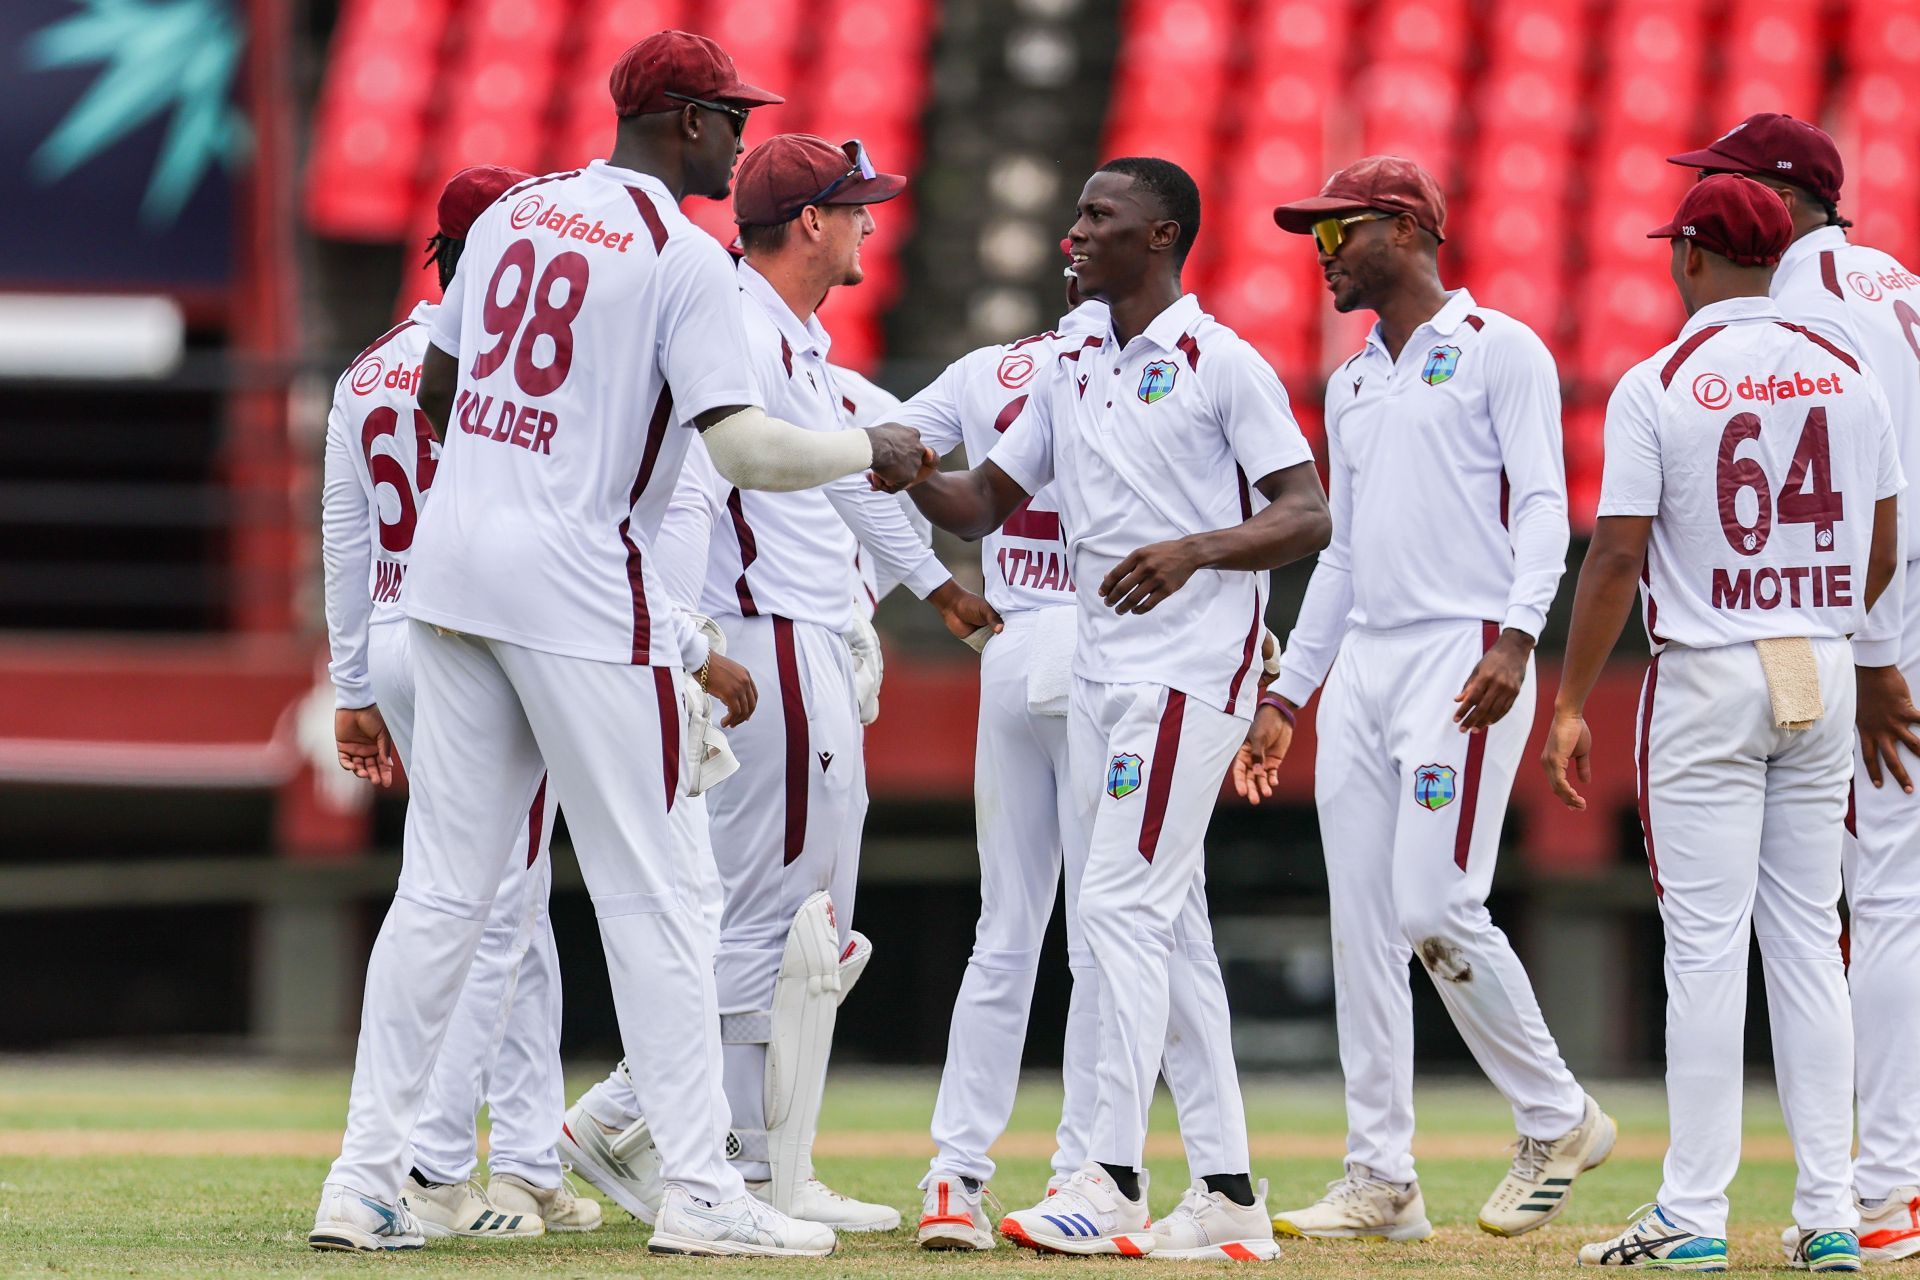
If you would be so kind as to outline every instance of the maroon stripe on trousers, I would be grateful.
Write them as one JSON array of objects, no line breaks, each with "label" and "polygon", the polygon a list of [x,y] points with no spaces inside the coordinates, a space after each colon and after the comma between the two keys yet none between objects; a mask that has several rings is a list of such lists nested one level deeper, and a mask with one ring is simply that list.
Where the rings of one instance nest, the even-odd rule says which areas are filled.
[{"label": "maroon stripe on trousers", "polygon": [[1140,852],[1150,864],[1153,860],[1164,822],[1177,760],[1186,696],[1182,691],[1169,690],[1158,728],[1152,758],[1148,765],[1149,773],[1147,793],[1138,847]]},{"label": "maroon stripe on trousers", "polygon": [[[1470,734],[1460,791],[1460,807],[1456,832],[1454,858],[1457,867],[1464,871],[1468,863],[1487,738],[1489,729]],[[1500,625],[1492,621],[1482,621],[1483,654],[1490,651],[1500,634]]]},{"label": "maroon stripe on trousers", "polygon": [[654,674],[661,730],[666,809],[670,813],[677,795],[681,762],[681,714],[675,694],[675,668],[655,667]]},{"label": "maroon stripe on trousers", "polygon": [[776,662],[786,740],[785,810],[786,814],[783,865],[791,864],[799,857],[804,847],[808,810],[810,744],[791,619],[776,616],[772,619]]},{"label": "maroon stripe on trousers", "polygon": [[1637,804],[1649,868],[1657,897],[1663,897],[1664,891],[1659,879],[1655,841],[1650,814],[1649,761],[1649,748],[1659,659],[1660,655],[1655,654],[1649,667],[1642,698],[1640,720],[1640,739],[1637,757]]},{"label": "maroon stripe on trousers", "polygon": [[547,775],[543,773],[538,789],[529,810],[529,837],[526,856],[526,866],[531,868],[537,860],[543,829],[544,810],[548,781]]}]

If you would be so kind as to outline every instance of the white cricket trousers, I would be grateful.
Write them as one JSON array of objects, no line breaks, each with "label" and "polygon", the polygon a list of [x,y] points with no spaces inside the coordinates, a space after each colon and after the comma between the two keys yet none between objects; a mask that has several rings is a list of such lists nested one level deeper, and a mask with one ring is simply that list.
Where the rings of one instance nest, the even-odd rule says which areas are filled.
[{"label": "white cricket trousers", "polygon": [[[788,934],[801,903],[822,889],[831,895],[843,949],[850,939],[861,833],[867,808],[862,736],[847,644],[838,633],[816,624],[761,615],[721,617],[729,657],[749,669],[760,692],[755,715],[726,732],[740,769],[709,794],[711,843],[724,888],[717,972],[720,1014],[769,1011]],[[765,1044],[725,1044],[725,1086],[734,1125],[744,1131],[765,1129]],[[747,1178],[770,1177],[765,1161],[748,1159],[737,1165]]]},{"label": "white cricket trousers", "polygon": [[525,857],[511,837],[546,774],[568,820],[584,878],[599,920],[615,1007],[636,1092],[652,1123],[667,1180],[703,1200],[722,1201],[744,1194],[743,1184],[721,1155],[729,1121],[723,1092],[711,934],[701,906],[700,868],[668,828],[668,811],[683,790],[681,738],[686,728],[679,669],[593,662],[409,623],[419,698],[402,875],[370,960],[347,1131],[328,1181],[391,1200],[404,1176],[408,1136],[420,1112],[429,1077],[508,862]]},{"label": "white cricket trousers", "polygon": [[[1071,791],[1089,846],[1075,913],[1098,972],[1099,1032],[1094,1103],[1086,1127],[1087,1159],[1120,1167],[1143,1168],[1148,1109],[1168,1038],[1178,922],[1205,917],[1203,842],[1221,785],[1249,723],[1176,690],[1156,684],[1110,684],[1074,677],[1068,721]],[[1250,1172],[1245,1118],[1221,994],[1219,1016],[1195,1020],[1194,1032],[1215,1037],[1193,1061],[1213,1073],[1212,1116],[1181,1116],[1190,1163],[1199,1175]],[[1200,1152],[1193,1144],[1201,1134],[1213,1135],[1218,1151]],[[1176,1069],[1168,1083],[1180,1089],[1185,1075]]]},{"label": "white cricket trousers", "polygon": [[[1040,954],[1064,863],[1068,959],[1073,982],[1063,1048],[1063,1108],[1051,1168],[1066,1175],[1084,1165],[1097,1083],[1094,1074],[1099,1045],[1099,979],[1077,917],[1079,888],[1087,853],[1085,830],[1075,810],[1068,761],[1068,717],[1035,715],[1028,710],[1027,671],[1041,610],[1007,614],[1004,631],[989,642],[982,656],[980,710],[976,742],[975,800],[982,904],[974,945],[955,1004],[931,1130],[936,1146],[931,1172],[988,1181],[996,1168],[987,1152],[1008,1126],[1014,1103]],[[1202,893],[1194,893],[1174,925],[1176,943],[1170,958],[1169,1030],[1163,1065],[1178,1109],[1195,1178],[1227,1171],[1237,1130],[1245,1138],[1237,1091],[1222,1099],[1221,1080],[1232,1076],[1229,1024],[1224,986]]]},{"label": "white cricket trousers", "polygon": [[1726,1236],[1729,1185],[1738,1167],[1741,1143],[1743,1052],[1750,935],[1757,936],[1762,956],[1778,1088],[1798,1167],[1793,1212],[1803,1229],[1856,1229],[1858,1218],[1850,1192],[1853,1056],[1850,1010],[1839,947],[1841,848],[1853,754],[1855,691],[1850,645],[1844,640],[1814,640],[1825,715],[1807,731],[1777,729],[1757,654],[1750,642],[1700,650],[1670,645],[1651,663],[1642,689],[1637,754],[1644,835],[1665,936],[1667,1082],[1671,1133],[1659,1203],[1679,1228],[1710,1237]]},{"label": "white cricket trousers", "polygon": [[[1856,734],[1852,823],[1844,843],[1844,882],[1849,911],[1848,980],[1852,999],[1859,1138],[1853,1173],[1854,1192],[1864,1199],[1882,1199],[1895,1187],[1920,1184],[1920,1089],[1915,1088],[1914,1067],[1920,1060],[1920,795],[1906,795],[1890,777],[1876,790],[1860,757]],[[1920,697],[1920,561],[1909,561],[1899,668],[1911,689]],[[1906,767],[1912,776],[1920,764],[1909,752]]]},{"label": "white cricket trousers", "polygon": [[[434,1183],[464,1183],[476,1165],[476,1119],[483,1102],[491,1107],[490,1171],[515,1174],[540,1187],[558,1187],[562,1172],[555,1147],[565,1103],[560,1063],[561,991],[557,952],[547,909],[551,880],[550,844],[557,804],[543,785],[521,821],[512,842],[525,856],[509,862],[430,1081],[426,1102],[413,1133],[409,1163]],[[396,619],[369,628],[369,668],[374,693],[402,762],[412,761],[416,694],[407,623]]]},{"label": "white cricket trousers", "polygon": [[1498,634],[1496,623],[1439,620],[1386,631],[1349,630],[1318,707],[1315,793],[1328,875],[1337,1028],[1349,1124],[1347,1162],[1394,1183],[1414,1180],[1413,1027],[1409,959],[1418,956],[1478,1064],[1509,1103],[1521,1136],[1556,1139],[1581,1123],[1585,1096],[1561,1058],[1519,959],[1486,910],[1510,788],[1532,726],[1536,689],[1531,660],[1521,691],[1504,718],[1483,732],[1463,735],[1454,721],[1455,697]]}]

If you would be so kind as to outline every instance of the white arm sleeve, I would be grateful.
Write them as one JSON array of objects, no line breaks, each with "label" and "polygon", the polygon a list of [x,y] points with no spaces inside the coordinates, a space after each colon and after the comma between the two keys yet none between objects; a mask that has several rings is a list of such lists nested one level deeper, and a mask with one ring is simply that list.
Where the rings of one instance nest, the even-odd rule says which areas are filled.
[{"label": "white arm sleeve", "polygon": [[372,611],[370,588],[372,543],[370,498],[354,467],[345,414],[337,395],[328,417],[323,473],[322,548],[325,610],[331,657],[329,669],[339,708],[362,708],[375,702],[368,670],[368,633]]},{"label": "white arm sleeve", "polygon": [[872,466],[872,443],[864,430],[810,431],[769,415],[751,405],[703,431],[702,435],[715,468],[730,483],[745,490],[796,491],[820,486],[838,478],[866,470]]}]

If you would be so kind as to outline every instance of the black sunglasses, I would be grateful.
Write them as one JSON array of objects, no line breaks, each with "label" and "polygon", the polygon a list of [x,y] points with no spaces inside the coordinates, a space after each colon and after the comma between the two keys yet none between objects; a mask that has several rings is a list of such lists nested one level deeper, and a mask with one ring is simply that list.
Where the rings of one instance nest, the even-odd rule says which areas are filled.
[{"label": "black sunglasses", "polygon": [[850,162],[850,168],[818,191],[803,199],[791,203],[779,221],[787,221],[797,217],[807,206],[821,204],[852,180],[872,180],[877,173],[860,140],[852,138],[841,146]]},{"label": "black sunglasses", "polygon": [[695,97],[673,91],[665,91],[663,96],[719,113],[727,117],[731,123],[736,137],[742,136],[749,116],[749,109]]}]

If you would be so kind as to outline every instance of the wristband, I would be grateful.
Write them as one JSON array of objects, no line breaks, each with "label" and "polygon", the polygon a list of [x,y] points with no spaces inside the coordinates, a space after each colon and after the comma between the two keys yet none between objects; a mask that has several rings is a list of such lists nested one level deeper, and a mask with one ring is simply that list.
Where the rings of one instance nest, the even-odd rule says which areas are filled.
[{"label": "wristband", "polygon": [[1258,706],[1271,707],[1279,713],[1290,727],[1296,726],[1296,714],[1278,694],[1266,693],[1259,698]]}]

